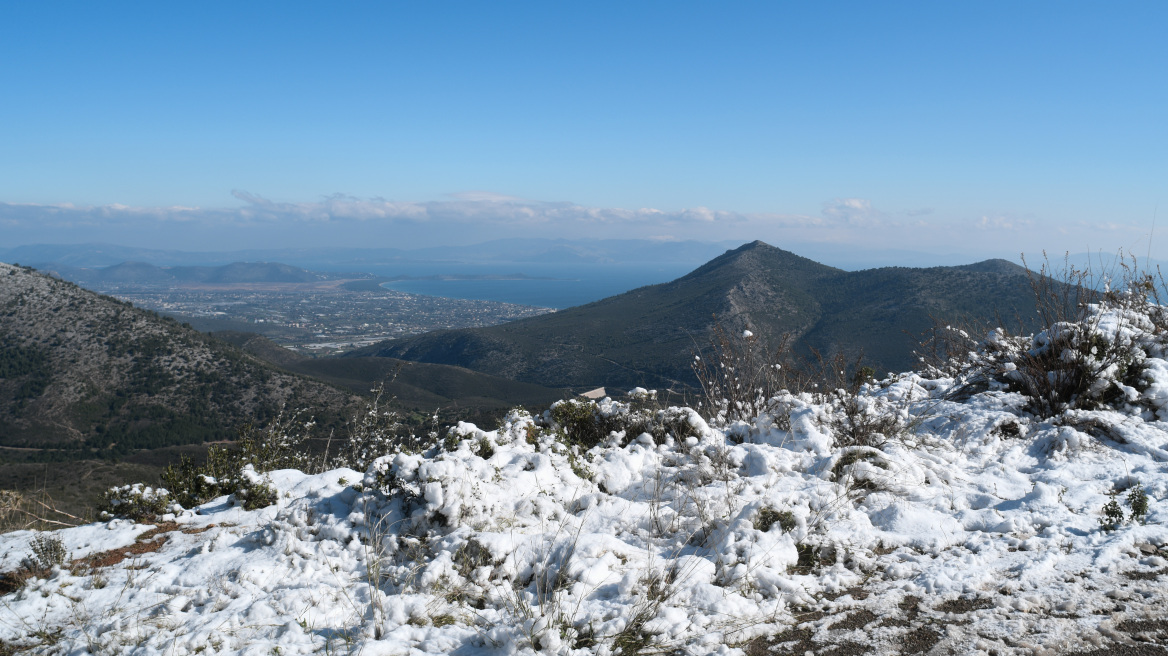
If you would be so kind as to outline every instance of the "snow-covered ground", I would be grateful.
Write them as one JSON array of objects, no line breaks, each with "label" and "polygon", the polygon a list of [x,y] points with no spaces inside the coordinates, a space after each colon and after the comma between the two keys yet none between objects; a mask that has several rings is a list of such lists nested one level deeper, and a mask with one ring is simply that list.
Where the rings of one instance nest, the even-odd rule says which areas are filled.
[{"label": "snow-covered ground", "polygon": [[[831,653],[1067,654],[1140,639],[1168,643],[1168,559],[1168,348],[1146,315],[1101,310],[1094,328],[1135,355],[1120,372],[1101,368],[1098,375],[1123,387],[1119,400],[1040,418],[1026,397],[999,382],[976,394],[952,394],[971,377],[904,374],[864,388],[857,403],[864,414],[899,418],[873,446],[839,447],[840,408],[807,395],[784,397],[781,412],[714,429],[689,408],[671,411],[684,428],[663,439],[617,433],[586,452],[573,452],[553,427],[516,412],[495,432],[462,423],[440,450],[380,458],[368,472],[340,469],[312,476],[288,469],[269,473],[280,501],[249,513],[225,497],[176,515],[159,529],[121,519],[57,532],[73,562],[0,598],[0,641],[46,653],[161,653],[565,654],[666,653],[694,654]],[[13,571],[30,552],[31,532],[0,535],[0,571]],[[1107,527],[1103,509],[1113,499],[1124,516]],[[1131,516],[1140,489],[1147,495],[1147,515]],[[1001,354],[993,365],[1008,381],[1014,366]],[[622,405],[604,400],[603,413],[621,414]],[[110,565],[94,566],[83,560],[97,553]]]}]

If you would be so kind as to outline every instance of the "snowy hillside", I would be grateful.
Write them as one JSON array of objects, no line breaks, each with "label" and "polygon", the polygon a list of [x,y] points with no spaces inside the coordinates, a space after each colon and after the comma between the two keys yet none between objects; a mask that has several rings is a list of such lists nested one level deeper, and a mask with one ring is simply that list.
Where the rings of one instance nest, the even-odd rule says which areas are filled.
[{"label": "snowy hillside", "polygon": [[[753,422],[707,422],[691,409],[642,410],[606,400],[596,408],[572,401],[538,419],[516,412],[495,432],[463,424],[427,452],[385,455],[364,472],[344,468],[316,475],[281,469],[266,475],[279,494],[276,504],[247,512],[230,497],[166,515],[156,527],[122,519],[56,532],[68,553],[63,564],[28,579],[0,600],[0,639],[8,648],[33,647],[37,653],[228,653],[499,654],[766,653],[852,653],[1067,654],[1135,640],[1167,643],[1168,571],[1168,341],[1160,308],[1122,298],[1076,322],[1058,325],[1030,340],[992,334],[982,349],[926,376],[909,373],[866,385],[856,393],[781,395]],[[0,571],[18,571],[36,533],[0,535]],[[604,429],[590,440],[583,433],[589,422]]]}]

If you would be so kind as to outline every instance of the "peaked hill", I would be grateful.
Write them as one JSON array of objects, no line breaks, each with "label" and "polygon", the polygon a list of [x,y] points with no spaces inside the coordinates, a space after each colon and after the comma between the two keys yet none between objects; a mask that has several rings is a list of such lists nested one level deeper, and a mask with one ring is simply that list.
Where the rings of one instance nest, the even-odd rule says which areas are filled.
[{"label": "peaked hill", "polygon": [[[121,453],[134,449],[234,438],[237,427],[248,422],[262,423],[282,408],[325,408],[344,415],[355,397],[324,383],[272,367],[238,349],[170,319],[25,268],[0,263],[0,446],[10,449],[55,447],[80,456],[91,452]],[[317,419],[329,421],[317,411]]]},{"label": "peaked hill", "polygon": [[1035,300],[1024,268],[999,259],[958,267],[913,268],[893,267],[847,273],[757,241],[721,255],[683,277],[667,283],[643,287],[607,299],[550,314],[485,328],[440,331],[375,345],[349,354],[354,357],[374,355],[422,362],[448,364],[551,387],[693,385],[695,381],[690,366],[695,348],[706,347],[716,320],[734,330],[748,328],[760,336],[774,340],[787,333],[794,334],[800,355],[812,347],[826,353],[841,352],[853,357],[863,353],[866,362],[880,371],[911,369],[919,336],[932,325],[932,318],[1032,316]]}]

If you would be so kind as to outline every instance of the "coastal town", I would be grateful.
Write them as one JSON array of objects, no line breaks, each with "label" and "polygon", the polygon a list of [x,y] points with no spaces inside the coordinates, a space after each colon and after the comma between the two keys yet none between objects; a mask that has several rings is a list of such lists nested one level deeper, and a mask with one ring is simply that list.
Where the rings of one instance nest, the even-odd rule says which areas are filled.
[{"label": "coastal town", "polygon": [[491,301],[456,299],[412,294],[386,289],[351,290],[340,286],[304,291],[294,284],[257,289],[242,284],[210,289],[127,287],[98,290],[140,307],[173,317],[203,331],[235,330],[259,333],[287,348],[309,355],[334,355],[384,340],[408,336],[435,330],[487,326],[555,311],[551,309]]}]

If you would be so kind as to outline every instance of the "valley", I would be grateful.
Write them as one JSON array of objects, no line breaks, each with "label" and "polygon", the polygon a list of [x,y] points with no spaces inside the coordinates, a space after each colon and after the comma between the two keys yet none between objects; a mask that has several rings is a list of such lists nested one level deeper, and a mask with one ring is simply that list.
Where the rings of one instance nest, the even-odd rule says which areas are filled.
[{"label": "valley", "polygon": [[162,267],[141,263],[125,263],[108,267],[88,268],[49,264],[45,270],[93,290],[175,318],[205,332],[236,330],[258,333],[291,350],[310,355],[335,355],[381,341],[437,330],[487,326],[550,312],[550,309],[488,301],[464,300],[412,294],[380,287],[383,278],[371,274],[318,272],[272,263],[235,264],[211,267]]}]

